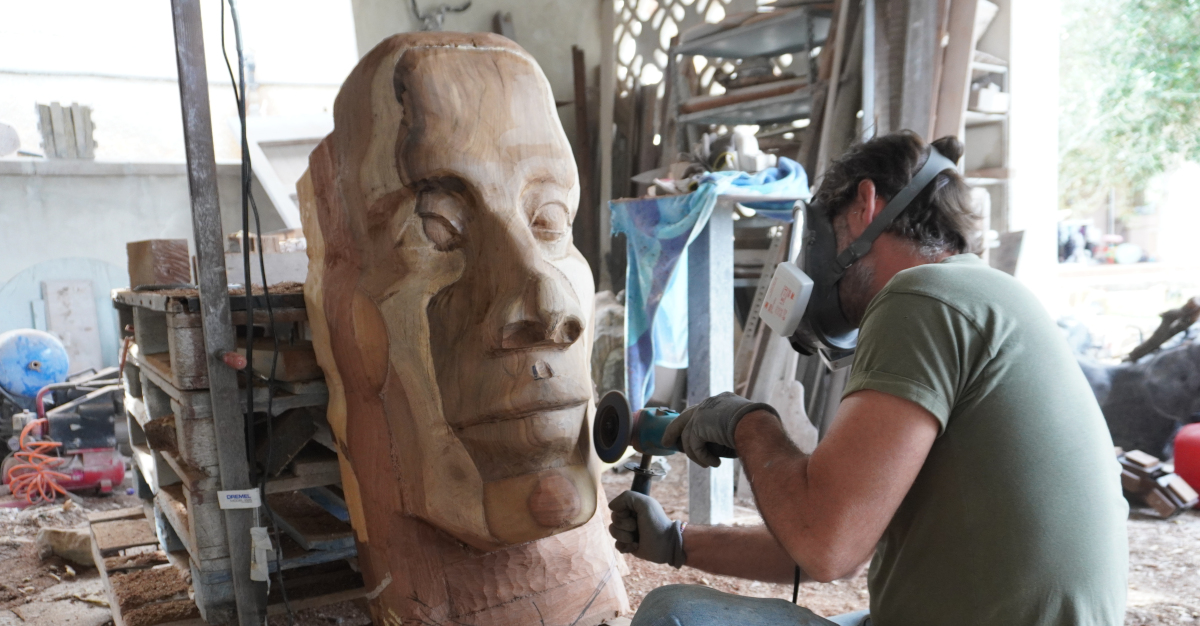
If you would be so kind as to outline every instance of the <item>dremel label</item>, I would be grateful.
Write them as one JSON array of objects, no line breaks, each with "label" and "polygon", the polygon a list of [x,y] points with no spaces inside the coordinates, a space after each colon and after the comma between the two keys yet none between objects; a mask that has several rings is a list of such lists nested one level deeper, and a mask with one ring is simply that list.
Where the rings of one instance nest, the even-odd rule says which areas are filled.
[{"label": "dremel label", "polygon": [[240,490],[217,491],[220,509],[249,509],[261,507],[261,501],[259,489]]}]

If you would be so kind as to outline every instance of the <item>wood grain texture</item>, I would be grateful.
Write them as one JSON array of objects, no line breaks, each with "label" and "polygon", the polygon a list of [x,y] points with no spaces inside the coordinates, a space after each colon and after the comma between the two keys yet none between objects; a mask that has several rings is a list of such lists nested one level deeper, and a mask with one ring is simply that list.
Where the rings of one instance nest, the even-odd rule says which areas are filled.
[{"label": "wood grain texture", "polygon": [[297,185],[310,264],[305,290],[315,352],[329,388],[328,424],[339,455],[344,493],[375,623],[596,624],[629,608],[619,573],[623,563],[604,532],[607,523],[590,436],[592,394],[588,366],[593,286],[591,270],[571,241],[571,227],[580,197],[577,171],[545,77],[529,55],[509,40],[491,34],[415,33],[390,37],[365,56],[344,83],[334,106],[335,130],[312,152],[309,170]]},{"label": "wood grain texture", "polygon": [[153,239],[126,243],[128,266],[131,286],[192,283],[190,254],[187,239]]}]

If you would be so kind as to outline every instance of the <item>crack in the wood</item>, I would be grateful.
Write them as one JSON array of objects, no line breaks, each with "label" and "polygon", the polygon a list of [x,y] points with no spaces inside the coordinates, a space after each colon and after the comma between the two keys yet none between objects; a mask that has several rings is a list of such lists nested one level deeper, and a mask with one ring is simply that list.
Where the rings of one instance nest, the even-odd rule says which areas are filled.
[{"label": "crack in the wood", "polygon": [[585,616],[587,611],[598,597],[600,593],[612,576],[613,572],[611,565],[603,578],[600,582],[590,598],[581,611],[578,617],[572,622],[570,626],[576,626],[579,622]]}]

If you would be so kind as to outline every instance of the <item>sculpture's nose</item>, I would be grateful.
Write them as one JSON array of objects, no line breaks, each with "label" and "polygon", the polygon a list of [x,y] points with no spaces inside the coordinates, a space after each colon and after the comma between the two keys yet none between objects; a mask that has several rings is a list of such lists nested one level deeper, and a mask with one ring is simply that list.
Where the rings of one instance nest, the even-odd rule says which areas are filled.
[{"label": "sculpture's nose", "polygon": [[556,349],[566,349],[576,342],[582,334],[584,318],[572,285],[558,269],[544,259],[539,246],[535,244],[520,251],[518,264],[507,283],[501,301],[499,324],[499,347],[505,351],[541,347]]}]

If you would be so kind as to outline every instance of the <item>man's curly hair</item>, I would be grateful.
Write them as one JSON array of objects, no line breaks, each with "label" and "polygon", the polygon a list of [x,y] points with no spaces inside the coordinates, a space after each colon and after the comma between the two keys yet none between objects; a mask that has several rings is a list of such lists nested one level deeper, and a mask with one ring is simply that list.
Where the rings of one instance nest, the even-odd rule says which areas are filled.
[{"label": "man's curly hair", "polygon": [[[925,163],[930,153],[927,144],[914,132],[906,130],[874,138],[855,146],[833,163],[825,173],[814,200],[828,208],[831,221],[845,212],[855,199],[860,181],[872,180],[878,196],[888,202],[907,185]],[[942,253],[978,252],[980,248],[979,235],[979,216],[972,207],[969,188],[957,171],[946,171],[939,174],[884,231],[914,242],[923,256],[932,257]],[[957,163],[963,152],[963,146],[957,138],[949,136],[934,141],[933,146],[948,159]]]}]

